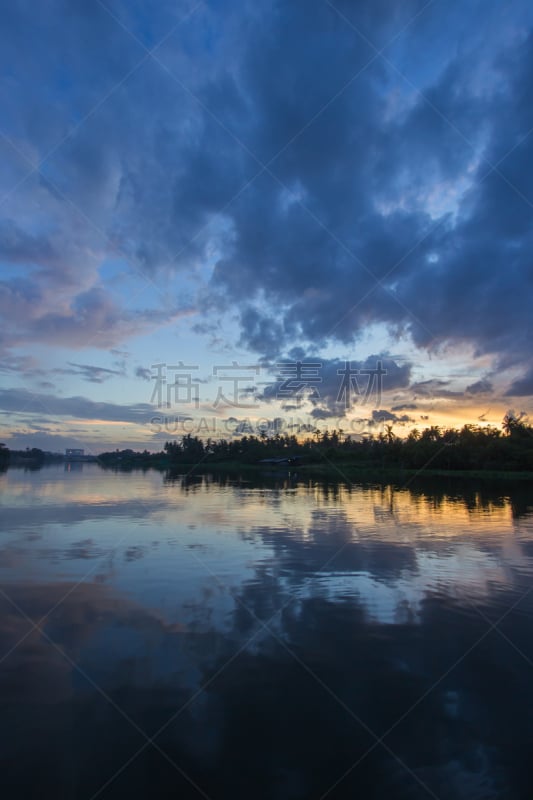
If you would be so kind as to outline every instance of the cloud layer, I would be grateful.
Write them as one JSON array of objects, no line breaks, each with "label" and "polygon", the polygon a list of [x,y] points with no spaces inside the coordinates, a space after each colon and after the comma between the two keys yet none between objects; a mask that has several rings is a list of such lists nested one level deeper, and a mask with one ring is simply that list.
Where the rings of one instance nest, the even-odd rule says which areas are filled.
[{"label": "cloud layer", "polygon": [[[225,314],[238,320],[241,345],[271,359],[299,344],[307,351],[327,345],[350,346],[376,325],[424,350],[455,345],[491,359],[493,371],[514,368],[516,376],[508,392],[521,397],[532,393],[530,369],[532,271],[533,57],[530,4],[447,3],[296,0],[228,6],[212,0],[194,9],[188,3],[129,4],[119,1],[90,4],[53,0],[39,13],[28,1],[9,5],[2,30],[5,112],[11,123],[0,138],[4,165],[0,174],[5,218],[0,226],[0,304],[5,322],[0,339],[5,352],[35,342],[83,348],[86,344],[106,348],[194,311],[207,322]],[[489,392],[489,384],[473,383],[471,393]]]}]

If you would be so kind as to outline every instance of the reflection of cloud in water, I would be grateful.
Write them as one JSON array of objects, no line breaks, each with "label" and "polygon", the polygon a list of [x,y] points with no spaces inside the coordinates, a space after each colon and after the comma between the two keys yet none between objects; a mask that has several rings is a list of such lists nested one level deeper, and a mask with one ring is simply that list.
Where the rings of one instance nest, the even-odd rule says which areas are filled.
[{"label": "reflection of cloud in water", "polygon": [[[33,631],[25,615],[36,624],[44,617],[43,630],[77,663],[91,640],[105,628],[114,629],[127,628],[141,635],[147,632],[164,636],[183,633],[186,629],[178,623],[169,624],[155,611],[148,610],[99,583],[62,584],[35,584],[10,586],[5,593],[12,602],[0,595],[0,658],[14,648],[2,666],[0,692],[3,702],[39,700],[39,702],[53,703],[72,694],[72,686],[66,676],[72,673],[72,667],[40,631],[40,624]],[[24,687],[24,692],[13,691],[14,683]],[[53,692],[47,679],[48,675],[52,676]],[[63,680],[58,682],[55,676],[57,670]],[[39,680],[30,679],[34,672]]]},{"label": "reflection of cloud in water", "polygon": [[[73,588],[43,629],[149,735],[158,730],[207,682],[207,687],[163,732],[157,742],[215,799],[253,796],[259,800],[321,796],[360,756],[364,759],[331,796],[419,799],[429,795],[382,746],[372,747],[376,741],[345,708],[349,708],[380,737],[406,713],[406,717],[386,735],[386,743],[441,800],[490,800],[494,797],[529,798],[533,689],[530,664],[497,634],[475,608],[494,621],[512,605],[531,582],[531,517],[517,518],[510,499],[472,491],[464,497],[371,487],[324,486],[316,482],[277,489],[196,481],[193,488],[163,483],[161,476],[104,475],[88,468],[84,479],[95,474],[97,486],[88,488],[74,479],[38,507],[39,487],[33,486],[35,503],[25,520],[19,502],[6,501],[14,527],[2,539],[7,591],[32,619],[39,619]],[[7,712],[0,718],[0,733],[6,742],[3,778],[8,796],[91,796],[145,741],[37,630],[32,632],[0,666],[0,694]],[[108,789],[110,796],[192,796],[187,787],[155,750],[148,748]],[[531,659],[531,596],[502,621],[503,632]],[[4,600],[0,604],[0,659],[28,630],[28,623]],[[82,575],[95,566],[105,584],[87,581],[73,589],[76,571]],[[284,644],[343,702],[343,708],[287,650]]]},{"label": "reflection of cloud in water", "polygon": [[[509,563],[502,563],[500,549],[475,540],[455,543],[452,548],[447,539],[438,536],[420,546],[417,535],[405,525],[405,534],[397,541],[363,535],[343,511],[328,512],[321,509],[313,512],[308,529],[259,526],[254,532],[274,550],[271,561],[263,560],[262,569],[267,566],[301,596],[321,590],[325,596],[340,598],[358,596],[373,617],[387,623],[404,618],[407,612],[412,620],[419,617],[421,605],[428,592],[445,592],[452,597],[469,597],[474,600],[486,598],[497,586],[504,590],[509,584]],[[512,551],[516,560],[523,559],[520,546],[514,543]]]},{"label": "reflection of cloud in water", "polygon": [[[247,735],[256,735],[268,748],[277,773],[291,774],[290,761],[301,759],[299,777],[305,771],[309,784],[301,787],[301,796],[311,796],[329,771],[339,776],[374,743],[348,715],[341,715],[327,688],[381,736],[405,714],[405,720],[388,736],[388,744],[442,800],[497,797],[510,779],[527,787],[527,756],[533,723],[527,710],[533,698],[529,664],[514,651],[508,651],[497,634],[485,637],[489,625],[475,610],[443,594],[429,593],[422,598],[417,626],[408,612],[389,625],[377,622],[354,594],[332,599],[319,591],[287,604],[271,628],[321,681],[315,684],[306,669],[296,668],[285,648],[272,639],[242,658],[220,690],[226,728],[220,733],[220,746],[229,762],[232,758],[230,748],[246,718],[245,707],[255,684],[266,680],[266,691],[260,709],[255,705]],[[349,777],[337,797],[365,796],[424,797],[406,772],[377,747],[364,766]],[[234,620],[239,630],[249,633],[254,629],[253,614],[264,619],[287,600],[277,581],[265,570],[244,586]],[[505,621],[506,635],[522,645],[528,641],[528,622],[513,612]],[[513,736],[501,740],[502,730],[513,729],[516,719],[519,753],[514,752]],[[277,731],[269,708],[283,708],[283,723]],[[300,755],[293,739],[303,727],[304,753]],[[517,597],[509,589],[502,600],[508,610]],[[489,593],[485,607],[486,613],[492,601]],[[519,791],[508,796],[527,797]],[[303,768],[304,759],[314,767]],[[417,702],[427,692],[423,705]]]},{"label": "reflection of cloud in water", "polygon": [[[267,603],[276,608],[276,583],[268,572],[261,572],[238,593],[232,628],[225,633],[167,624],[156,612],[141,607],[104,586],[84,585],[74,590],[45,626],[48,635],[144,730],[151,736],[190,700],[196,687],[209,685],[159,736],[157,742],[211,797],[318,797],[361,756],[362,764],[345,778],[334,797],[425,797],[425,792],[385,748],[375,745],[375,738],[356,720],[357,716],[380,737],[404,715],[405,719],[386,736],[387,745],[442,800],[498,797],[510,787],[509,796],[521,798],[520,787],[527,784],[527,755],[533,727],[528,710],[533,699],[529,665],[510,649],[502,658],[501,638],[490,635],[417,705],[418,700],[488,628],[477,612],[466,613],[449,598],[428,596],[422,604],[417,626],[406,617],[395,625],[376,624],[356,597],[333,600],[319,593],[287,606],[274,629],[298,660],[274,637],[264,633],[234,658],[258,624],[243,625],[244,606],[265,611]],[[74,771],[89,796],[144,743],[120,716],[36,630],[6,660],[1,668],[0,695],[7,710],[0,723],[3,733],[12,720],[10,708],[16,708],[18,724],[11,732],[8,749],[17,756],[9,762],[6,778],[28,794],[39,785],[44,793],[60,788],[67,797],[67,783]],[[149,747],[113,788],[119,796],[154,791],[154,774],[178,790],[179,779]],[[16,586],[12,598],[35,620],[61,599],[71,586]],[[0,643],[3,653],[27,632],[27,623],[2,600]],[[505,632],[517,642],[529,636],[528,619],[512,614]],[[48,765],[44,771],[24,769],[29,762]]]},{"label": "reflection of cloud in water", "polygon": [[160,509],[158,504],[154,502],[138,502],[126,500],[120,502],[83,505],[83,502],[77,501],[59,505],[16,507],[6,507],[3,511],[3,525],[6,530],[16,530],[22,528],[50,525],[74,525],[93,520],[100,521],[115,518],[141,519],[149,517]]},{"label": "reflection of cloud in water", "polygon": [[[101,561],[101,577],[124,586],[127,582],[140,598],[149,575],[152,603],[179,590],[171,582],[183,584],[190,604],[196,602],[202,586],[199,575],[212,581],[212,571],[233,591],[261,569],[280,579],[279,593],[295,592],[303,597],[318,592],[332,598],[359,597],[374,618],[385,622],[406,617],[419,618],[421,604],[427,592],[445,592],[451,596],[484,599],[493,586],[506,588],[524,566],[531,534],[527,521],[513,520],[512,503],[520,505],[523,489],[494,490],[465,487],[463,494],[444,488],[399,490],[389,486],[351,486],[317,481],[273,487],[198,476],[191,483],[165,483],[158,472],[145,475],[106,473],[89,464],[83,481],[46,470],[29,476],[16,474],[10,478],[3,518],[9,535],[1,540],[0,565],[9,581],[18,575],[48,575],[52,580],[61,561],[62,578],[77,578],[93,567],[82,563]],[[34,482],[34,504],[25,509],[17,502]]]}]

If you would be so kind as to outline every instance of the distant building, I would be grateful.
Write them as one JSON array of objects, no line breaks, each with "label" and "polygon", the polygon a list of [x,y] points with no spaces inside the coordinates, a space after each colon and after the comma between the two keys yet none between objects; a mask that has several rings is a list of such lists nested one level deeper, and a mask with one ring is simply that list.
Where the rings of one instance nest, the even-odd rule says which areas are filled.
[{"label": "distant building", "polygon": [[84,449],[78,449],[66,448],[65,453],[66,457],[80,457],[84,456]]}]

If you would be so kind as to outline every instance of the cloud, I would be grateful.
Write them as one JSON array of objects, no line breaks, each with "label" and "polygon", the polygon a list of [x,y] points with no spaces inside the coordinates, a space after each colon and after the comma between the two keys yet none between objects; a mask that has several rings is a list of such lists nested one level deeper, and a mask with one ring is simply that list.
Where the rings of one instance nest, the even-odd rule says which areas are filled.
[{"label": "cloud", "polygon": [[44,371],[38,368],[39,361],[32,356],[26,355],[7,355],[6,353],[0,362],[0,371],[7,373],[30,373],[35,375],[44,373],[42,372]]},{"label": "cloud", "polygon": [[444,388],[450,384],[450,381],[441,379],[429,379],[424,381],[420,381],[412,384],[410,388],[414,395],[415,399],[418,397],[435,399],[436,398],[453,398],[462,397],[462,392],[451,390]]},{"label": "cloud", "polygon": [[297,352],[298,359],[283,358],[270,366],[271,373],[275,375],[275,379],[256,395],[257,399],[267,402],[281,401],[285,408],[295,409],[293,403],[304,398],[313,406],[311,417],[318,419],[325,419],[329,417],[341,417],[355,407],[360,409],[366,406],[371,408],[381,401],[381,394],[408,386],[411,374],[411,364],[407,363],[401,364],[385,354],[372,355],[363,360],[347,360],[323,358],[317,355],[302,357],[302,352]]},{"label": "cloud", "polygon": [[508,396],[515,396],[519,397],[526,396],[533,396],[533,369],[530,369],[521,377],[514,380],[504,395]]},{"label": "cloud", "polygon": [[[81,348],[88,344],[107,349],[194,311],[207,320],[224,316],[239,323],[241,345],[271,360],[299,345],[308,353],[330,344],[359,345],[368,329],[378,325],[399,340],[410,338],[420,349],[464,345],[500,364],[528,367],[530,341],[533,145],[530,95],[533,84],[532,11],[524,0],[501,12],[498,4],[452,2],[424,7],[422,0],[392,6],[387,1],[338,2],[339,13],[327,3],[289,2],[261,5],[246,2],[229,10],[210,0],[179,24],[184,8],[162,1],[147,21],[136,5],[116,4],[117,16],[150,46],[178,25],[156,52],[162,66],[150,58],[137,69],[146,52],[101,6],[52,0],[42,16],[26,3],[10,4],[2,30],[2,52],[6,66],[4,113],[13,122],[0,146],[6,165],[0,176],[1,189],[10,195],[10,216],[0,227],[0,262],[7,274],[0,287],[0,308],[5,315],[3,349],[32,342]],[[139,306],[128,281],[157,295],[157,307]],[[119,260],[122,271],[115,293],[109,262]],[[29,178],[27,158],[43,166]],[[383,55],[375,52],[395,38]]]},{"label": "cloud", "polygon": [[[319,343],[331,338],[352,343],[370,323],[383,323],[408,332],[421,348],[441,343],[471,343],[481,353],[527,355],[526,337],[528,306],[522,284],[530,285],[528,264],[531,233],[527,175],[519,170],[533,143],[525,138],[532,122],[523,86],[532,83],[529,42],[517,42],[513,58],[508,58],[509,38],[498,37],[491,14],[485,23],[494,53],[477,33],[472,49],[452,54],[444,64],[433,64],[434,79],[421,97],[396,76],[396,90],[413,95],[405,113],[384,120],[387,76],[381,63],[364,74],[275,159],[270,171],[252,185],[233,213],[233,244],[214,269],[213,285],[241,305],[242,341],[270,356],[296,337]],[[272,156],[314,116],[328,87],[341,86],[366,56],[364,43],[354,56],[346,44],[357,38],[351,30],[336,26],[323,10],[303,21],[303,6],[297,5],[267,20],[259,37],[262,45],[246,56],[247,80],[255,105],[259,151],[264,159]],[[305,49],[319,27],[331,32],[314,49]],[[478,77],[482,66],[491,72],[492,82],[481,89],[471,72]],[[378,39],[383,20],[370,14]],[[487,176],[491,165],[506,157],[500,168]],[[305,36],[292,37],[293,26],[305,31]],[[507,152],[524,136],[524,142],[507,157]],[[479,26],[473,15],[464,22]],[[281,73],[292,76],[290,81],[279,80]],[[363,2],[361,16],[370,8]],[[434,23],[440,12],[433,8]]]},{"label": "cloud", "polygon": [[487,379],[482,379],[466,387],[466,393],[473,394],[485,394],[493,392],[493,384]]},{"label": "cloud", "polygon": [[375,422],[414,422],[414,420],[407,415],[398,416],[394,413],[390,412],[386,410],[373,410],[372,413],[372,420]]},{"label": "cloud", "polygon": [[128,423],[147,424],[154,413],[154,406],[147,403],[126,404],[122,405],[103,402],[98,402],[82,397],[58,397],[54,395],[36,393],[21,389],[0,389],[0,410],[21,414],[45,413],[62,417],[71,417],[92,420],[119,421]]},{"label": "cloud", "polygon": [[135,370],[135,376],[142,379],[146,381],[151,381],[152,373],[150,369],[139,366]]},{"label": "cloud", "polygon": [[[82,348],[90,346],[107,348],[136,334],[162,326],[162,313],[156,309],[140,309],[131,311],[118,305],[106,291],[98,286],[74,296],[69,306],[60,312],[50,311],[30,319],[19,320],[13,337],[20,341],[26,339],[77,348]],[[165,319],[165,323],[190,314],[191,308],[175,308]],[[21,330],[17,337],[17,326]]]},{"label": "cloud", "polygon": [[79,375],[84,380],[93,383],[102,383],[115,376],[125,376],[125,371],[121,369],[117,370],[92,365],[80,364],[73,362],[67,362],[70,368],[55,368],[53,372],[64,375]]}]

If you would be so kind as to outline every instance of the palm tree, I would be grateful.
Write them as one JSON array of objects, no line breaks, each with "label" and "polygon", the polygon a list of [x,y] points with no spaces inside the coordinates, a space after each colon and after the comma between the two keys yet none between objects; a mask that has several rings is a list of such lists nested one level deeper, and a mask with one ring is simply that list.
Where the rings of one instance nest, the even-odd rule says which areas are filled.
[{"label": "palm tree", "polygon": [[396,438],[391,424],[387,424],[385,427],[385,435],[388,443],[391,444],[394,440]]},{"label": "palm tree", "polygon": [[502,426],[505,433],[509,436],[513,435],[516,431],[520,423],[523,414],[517,415],[513,410],[509,410],[505,415],[502,422]]},{"label": "palm tree", "polygon": [[533,430],[528,423],[527,415],[523,411],[517,414],[512,410],[509,410],[502,421],[502,426],[506,435],[513,437],[524,437],[533,434]]}]

